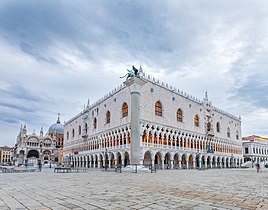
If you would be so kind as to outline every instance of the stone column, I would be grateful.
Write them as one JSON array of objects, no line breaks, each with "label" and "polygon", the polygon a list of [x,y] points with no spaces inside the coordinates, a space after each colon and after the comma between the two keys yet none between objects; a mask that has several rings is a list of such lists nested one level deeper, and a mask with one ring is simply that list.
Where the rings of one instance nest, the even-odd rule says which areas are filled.
[{"label": "stone column", "polygon": [[96,166],[96,160],[94,158],[93,163],[93,168],[97,167]]},{"label": "stone column", "polygon": [[101,166],[105,167],[106,165],[105,160],[106,162],[106,158],[104,158],[102,162],[103,162],[103,165]]},{"label": "stone column", "polygon": [[199,157],[199,169],[203,168],[202,167],[202,162]]},{"label": "stone column", "polygon": [[98,159],[98,168],[100,168],[100,159]]},{"label": "stone column", "polygon": [[88,157],[86,155],[86,163],[85,167],[88,168]]},{"label": "stone column", "polygon": [[130,88],[131,100],[131,135],[130,156],[130,164],[140,164],[142,158],[140,157],[141,153],[140,140],[140,92],[141,86],[143,86],[146,82],[143,80],[137,77],[133,77],[129,79],[128,79],[123,83]]},{"label": "stone column", "polygon": [[182,161],[180,156],[178,159],[178,166],[180,170],[182,168],[181,161]]},{"label": "stone column", "polygon": [[171,168],[169,169],[173,169],[174,167],[174,160],[170,160]]},{"label": "stone column", "polygon": [[108,161],[110,161],[108,163],[108,167],[111,168],[111,160],[110,157]]},{"label": "stone column", "polygon": [[212,157],[210,160],[210,167],[212,170]]},{"label": "stone column", "polygon": [[190,161],[186,160],[186,169],[189,169],[189,162]]},{"label": "stone column", "polygon": [[154,166],[155,159],[152,159],[151,162],[153,168]]},{"label": "stone column", "polygon": [[193,163],[193,169],[197,168],[196,167],[196,160],[194,158]]},{"label": "stone column", "polygon": [[161,160],[162,164],[162,169],[164,169],[164,159]]}]

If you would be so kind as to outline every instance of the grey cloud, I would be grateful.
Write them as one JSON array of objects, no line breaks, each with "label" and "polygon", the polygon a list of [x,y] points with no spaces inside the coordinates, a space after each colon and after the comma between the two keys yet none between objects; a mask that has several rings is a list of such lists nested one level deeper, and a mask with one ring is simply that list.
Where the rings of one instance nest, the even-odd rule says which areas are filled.
[{"label": "grey cloud", "polygon": [[267,108],[268,106],[268,82],[263,80],[263,75],[252,75],[247,81],[244,85],[234,90],[234,92],[232,98],[234,99],[243,101],[251,104],[255,107],[260,108]]},{"label": "grey cloud", "polygon": [[30,107],[26,107],[21,105],[17,105],[13,103],[10,103],[0,102],[0,108],[1,106],[3,107],[12,109],[16,109],[24,112],[33,113],[36,111],[34,110]]},{"label": "grey cloud", "polygon": [[25,88],[19,85],[15,85],[11,84],[10,85],[9,87],[4,89],[0,89],[0,96],[2,97],[16,99],[22,99],[29,102],[29,101],[32,102],[42,103],[48,100],[45,98],[43,98],[38,95],[32,93],[32,91],[28,90]]}]

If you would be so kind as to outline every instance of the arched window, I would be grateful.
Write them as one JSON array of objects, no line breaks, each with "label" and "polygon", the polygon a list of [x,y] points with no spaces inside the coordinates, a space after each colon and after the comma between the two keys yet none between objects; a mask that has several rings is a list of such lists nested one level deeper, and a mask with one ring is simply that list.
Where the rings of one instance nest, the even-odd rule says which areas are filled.
[{"label": "arched window", "polygon": [[211,123],[209,121],[207,124],[207,131],[210,132],[211,130]]},{"label": "arched window", "polygon": [[75,134],[75,130],[73,129],[72,129],[72,136],[73,138]]},{"label": "arched window", "polygon": [[183,113],[181,109],[178,109],[177,112],[177,121],[179,122],[183,122]]},{"label": "arched window", "polygon": [[236,131],[236,139],[239,140],[239,133],[240,132]]},{"label": "arched window", "polygon": [[97,127],[97,119],[95,117],[93,123],[93,128],[96,129]]},{"label": "arched window", "polygon": [[69,139],[69,132],[67,132],[67,139]]},{"label": "arched window", "polygon": [[228,126],[227,131],[227,137],[230,138],[230,128]]},{"label": "arched window", "polygon": [[85,123],[85,132],[87,136],[88,125],[89,124]]},{"label": "arched window", "polygon": [[81,126],[79,124],[79,130],[78,128],[79,132],[79,135],[81,135]]},{"label": "arched window", "polygon": [[157,101],[155,104],[155,115],[160,116],[162,116],[162,105],[160,101]]},{"label": "arched window", "polygon": [[106,122],[107,124],[110,123],[110,111],[107,111],[106,116]]},{"label": "arched window", "polygon": [[124,117],[128,116],[128,107],[127,103],[123,103],[122,108],[122,117]]},{"label": "arched window", "polygon": [[218,121],[216,124],[217,132],[220,132],[220,123]]},{"label": "arched window", "polygon": [[199,116],[196,114],[194,117],[194,122],[195,126],[199,127]]}]

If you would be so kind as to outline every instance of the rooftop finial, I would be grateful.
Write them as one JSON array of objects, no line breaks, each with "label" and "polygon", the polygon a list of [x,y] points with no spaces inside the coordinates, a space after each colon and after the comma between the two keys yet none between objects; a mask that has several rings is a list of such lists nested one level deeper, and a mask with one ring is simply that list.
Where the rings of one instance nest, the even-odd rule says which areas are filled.
[{"label": "rooftop finial", "polygon": [[60,123],[60,113],[58,113],[58,118],[57,123]]},{"label": "rooftop finial", "polygon": [[143,73],[143,70],[141,65],[140,64],[139,72],[142,73]]},{"label": "rooftop finial", "polygon": [[208,99],[208,93],[206,89],[204,101],[206,102],[210,101]]},{"label": "rooftop finial", "polygon": [[88,100],[87,104],[87,108],[89,108],[90,102],[89,98]]}]

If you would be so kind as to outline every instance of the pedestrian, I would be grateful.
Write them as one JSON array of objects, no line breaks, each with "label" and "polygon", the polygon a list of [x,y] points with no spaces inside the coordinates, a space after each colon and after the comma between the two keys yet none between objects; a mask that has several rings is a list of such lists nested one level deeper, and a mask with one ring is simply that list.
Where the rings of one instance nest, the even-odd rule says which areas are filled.
[{"label": "pedestrian", "polygon": [[256,165],[257,173],[261,172],[260,171],[260,164],[258,162]]},{"label": "pedestrian", "polygon": [[38,163],[39,169],[40,173],[41,171],[42,165],[40,160]]}]

